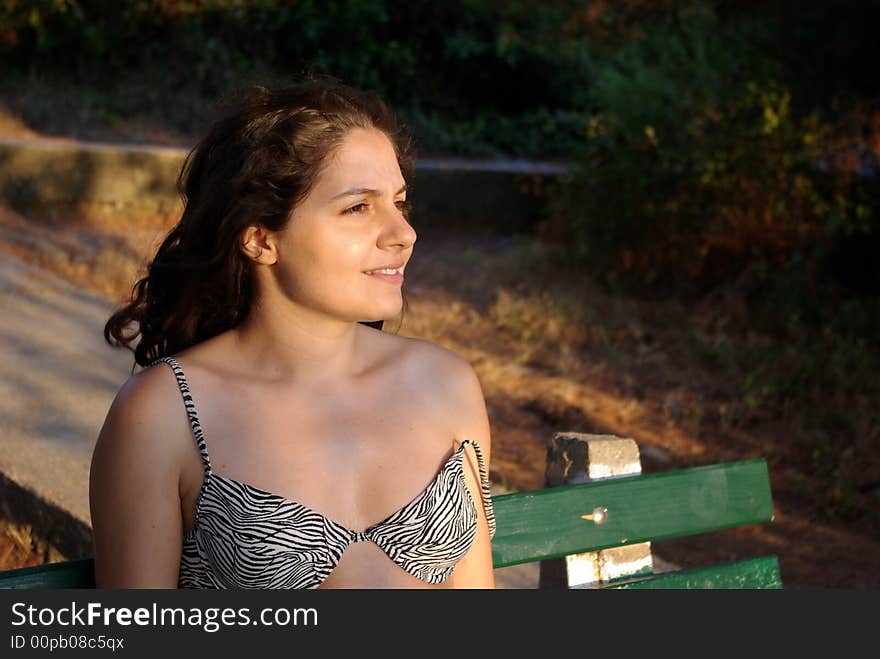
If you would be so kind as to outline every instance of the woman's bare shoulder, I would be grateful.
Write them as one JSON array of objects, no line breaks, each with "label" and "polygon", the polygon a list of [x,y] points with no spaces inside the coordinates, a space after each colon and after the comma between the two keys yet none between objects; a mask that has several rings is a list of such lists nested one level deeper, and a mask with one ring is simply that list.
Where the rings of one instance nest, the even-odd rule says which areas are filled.
[{"label": "woman's bare shoulder", "polygon": [[468,358],[453,349],[426,339],[403,336],[406,340],[406,367],[410,374],[423,386],[430,388],[432,395],[438,395],[448,403],[447,407],[456,410],[463,403],[467,403],[469,407],[479,407],[483,404],[482,389],[478,375],[473,365]]},{"label": "woman's bare shoulder", "polygon": [[166,364],[157,364],[143,369],[131,375],[119,388],[107,413],[99,441],[111,441],[116,444],[142,444],[141,439],[148,437],[152,450],[159,448],[165,449],[180,448],[181,436],[189,428],[185,413],[175,414],[174,409],[186,410],[174,374]]},{"label": "woman's bare shoulder", "polygon": [[388,334],[388,339],[394,351],[401,356],[401,365],[408,369],[413,369],[419,372],[433,374],[435,378],[441,375],[455,375],[456,370],[460,376],[464,372],[473,370],[469,361],[459,353],[452,349],[424,338]]},{"label": "woman's bare shoulder", "polygon": [[131,375],[118,389],[113,405],[122,413],[133,414],[155,412],[164,407],[175,397],[180,398],[180,393],[172,371],[165,363],[149,366]]}]

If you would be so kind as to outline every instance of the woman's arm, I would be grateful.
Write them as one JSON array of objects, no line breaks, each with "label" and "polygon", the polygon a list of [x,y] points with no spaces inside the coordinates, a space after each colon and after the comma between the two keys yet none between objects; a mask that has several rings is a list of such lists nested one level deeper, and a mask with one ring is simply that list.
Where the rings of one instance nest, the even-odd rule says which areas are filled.
[{"label": "woman's arm", "polygon": [[[454,420],[454,432],[457,440],[471,439],[477,443],[481,450],[485,472],[488,479],[491,449],[490,427],[483,392],[477,375],[470,363],[461,356],[455,355],[449,375],[449,418]],[[457,564],[450,578],[450,585],[455,588],[495,588],[489,525],[485,509],[487,504],[482,491],[480,473],[476,451],[472,445],[465,447],[463,464],[465,479],[475,505],[478,517],[476,537],[469,551]]]},{"label": "woman's arm", "polygon": [[182,522],[180,492],[181,454],[181,429],[188,430],[184,408],[172,377],[158,368],[150,368],[131,377],[118,392],[108,412],[93,453],[90,473],[89,496],[93,534],[96,584],[97,588],[176,588],[182,544]]}]

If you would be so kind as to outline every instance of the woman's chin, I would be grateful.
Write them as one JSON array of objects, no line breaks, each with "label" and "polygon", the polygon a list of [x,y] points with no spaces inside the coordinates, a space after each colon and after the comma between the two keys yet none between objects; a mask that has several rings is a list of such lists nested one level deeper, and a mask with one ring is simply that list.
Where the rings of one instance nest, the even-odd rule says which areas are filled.
[{"label": "woman's chin", "polygon": [[389,321],[394,319],[400,315],[402,309],[402,305],[386,311],[373,314],[365,317],[361,322],[370,322]]}]

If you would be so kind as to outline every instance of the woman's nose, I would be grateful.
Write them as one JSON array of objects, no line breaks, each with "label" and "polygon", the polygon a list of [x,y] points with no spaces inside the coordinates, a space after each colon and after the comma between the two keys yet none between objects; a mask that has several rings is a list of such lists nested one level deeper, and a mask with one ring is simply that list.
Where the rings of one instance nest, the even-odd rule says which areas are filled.
[{"label": "woman's nose", "polygon": [[393,244],[399,244],[408,247],[415,243],[417,235],[414,229],[404,214],[396,205],[392,205],[386,212],[385,225],[382,234],[386,242]]}]

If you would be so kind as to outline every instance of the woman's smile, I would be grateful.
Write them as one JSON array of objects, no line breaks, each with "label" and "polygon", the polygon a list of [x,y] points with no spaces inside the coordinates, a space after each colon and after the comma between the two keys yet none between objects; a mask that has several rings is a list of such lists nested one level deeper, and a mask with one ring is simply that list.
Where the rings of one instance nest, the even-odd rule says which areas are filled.
[{"label": "woman's smile", "polygon": [[396,284],[402,283],[404,278],[403,276],[404,262],[391,263],[381,267],[369,270],[364,273],[374,278]]}]

